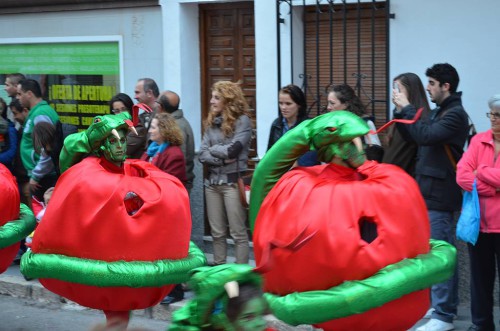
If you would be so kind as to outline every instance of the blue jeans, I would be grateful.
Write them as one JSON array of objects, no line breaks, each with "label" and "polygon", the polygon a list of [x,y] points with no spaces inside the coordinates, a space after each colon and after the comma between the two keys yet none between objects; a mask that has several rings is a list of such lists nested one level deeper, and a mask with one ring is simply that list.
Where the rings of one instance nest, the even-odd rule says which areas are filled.
[{"label": "blue jeans", "polygon": [[[456,266],[454,275],[445,282],[433,285],[431,289],[431,300],[432,306],[435,310],[432,314],[432,318],[438,319],[445,322],[451,323],[456,316],[457,312],[458,298],[458,274]],[[428,212],[431,228],[431,238],[445,241],[455,246],[454,221],[454,213],[445,211],[429,210]]]}]

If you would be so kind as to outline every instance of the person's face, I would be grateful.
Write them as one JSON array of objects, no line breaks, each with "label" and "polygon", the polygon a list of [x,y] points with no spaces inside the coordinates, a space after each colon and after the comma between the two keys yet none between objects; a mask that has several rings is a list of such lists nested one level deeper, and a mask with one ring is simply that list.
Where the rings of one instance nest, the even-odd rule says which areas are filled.
[{"label": "person's face", "polygon": [[279,93],[279,107],[282,115],[287,121],[292,122],[297,120],[299,109],[299,105],[292,100],[291,96],[287,93]]},{"label": "person's face", "polygon": [[224,103],[222,98],[219,92],[215,91],[212,91],[212,95],[210,101],[211,111],[212,111],[217,114],[220,114],[222,111],[224,107]]},{"label": "person's face", "polygon": [[449,83],[443,83],[441,87],[440,82],[435,79],[431,77],[428,77],[428,82],[426,90],[428,91],[431,101],[437,105],[440,105],[449,95]]},{"label": "person's face", "polygon": [[24,92],[21,87],[21,85],[18,85],[17,88],[17,92],[16,96],[17,98],[20,102],[23,107],[28,108],[30,107],[30,101],[29,103],[31,91]]},{"label": "person's face", "polygon": [[490,116],[491,129],[494,135],[495,134],[500,134],[500,107],[494,107],[490,108]]},{"label": "person's face", "polygon": [[112,110],[113,114],[118,114],[122,112],[126,112],[129,111],[122,101],[114,101],[112,105]]},{"label": "person's face", "polygon": [[[138,81],[135,87],[134,94],[134,99],[138,101],[139,103],[143,103],[148,104],[149,99],[148,91],[147,93],[144,89],[144,81]],[[152,92],[150,91],[149,91],[150,94]]]},{"label": "person's face", "polygon": [[162,144],[164,141],[159,129],[159,122],[157,118],[154,118],[151,122],[151,123],[150,127],[148,131],[150,135],[150,140],[155,142],[159,144]]},{"label": "person's face", "polygon": [[246,303],[235,321],[235,329],[238,331],[260,331],[265,330],[266,326],[266,322],[264,318],[266,307],[265,302],[263,298],[253,298]]},{"label": "person's face", "polygon": [[21,110],[15,109],[17,108],[12,107],[11,110],[12,113],[15,121],[16,121],[20,124],[23,125],[28,115],[28,111],[26,108]]},{"label": "person's face", "polygon": [[121,164],[126,158],[126,132],[123,130],[118,131],[120,139],[113,135],[108,136],[103,145],[104,149],[104,155],[107,160],[117,165],[121,165]]},{"label": "person's face", "polygon": [[336,93],[334,92],[330,92],[328,95],[327,102],[328,100],[327,106],[327,110],[329,111],[342,110],[346,110],[348,106],[346,103],[342,103],[337,97]]},{"label": "person's face", "polygon": [[14,84],[11,80],[10,78],[6,78],[5,83],[5,87],[4,89],[8,95],[12,98],[16,98],[17,94],[17,84]]}]

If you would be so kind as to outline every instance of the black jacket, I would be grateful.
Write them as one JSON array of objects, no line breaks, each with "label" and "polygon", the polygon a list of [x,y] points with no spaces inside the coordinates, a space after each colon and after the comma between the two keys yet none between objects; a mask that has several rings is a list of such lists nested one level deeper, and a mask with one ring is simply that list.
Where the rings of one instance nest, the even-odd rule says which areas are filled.
[{"label": "black jacket", "polygon": [[[274,120],[271,126],[267,150],[269,150],[283,135],[284,134],[283,129],[284,129],[283,122],[283,118],[280,114],[280,116]],[[305,117],[303,118],[298,118],[296,122],[290,129],[292,129],[295,127],[307,118]]]},{"label": "black jacket", "polygon": [[[460,93],[454,93],[433,110],[427,119],[420,120],[411,125],[397,124],[403,135],[408,135],[407,138],[416,142],[418,146],[417,164],[415,170],[416,180],[429,210],[454,211],[460,210],[462,201],[461,190],[456,181],[456,173],[451,161],[445,149],[446,144],[450,147],[455,162],[459,161],[463,153],[463,147],[466,141],[468,133],[468,117],[462,105]],[[412,119],[417,111],[414,106],[408,105],[399,112],[394,114],[396,118]]]}]

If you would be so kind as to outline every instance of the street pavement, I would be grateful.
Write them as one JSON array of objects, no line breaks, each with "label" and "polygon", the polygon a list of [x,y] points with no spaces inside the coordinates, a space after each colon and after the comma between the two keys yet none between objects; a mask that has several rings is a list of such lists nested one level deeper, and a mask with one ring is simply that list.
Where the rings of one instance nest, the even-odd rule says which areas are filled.
[{"label": "street pavement", "polygon": [[[40,330],[62,331],[66,330],[77,331],[86,331],[99,324],[105,322],[102,312],[80,306],[48,291],[36,280],[26,281],[19,271],[19,265],[12,265],[6,272],[0,275],[0,331],[10,331],[17,330],[21,331]],[[186,292],[186,299],[182,301],[169,306],[161,305],[138,311],[134,311],[131,326],[143,328],[147,330],[166,330],[171,317],[172,312],[180,307],[192,296],[192,292]],[[466,331],[470,325],[470,311],[467,303],[462,303],[459,307],[455,327],[455,331]],[[309,326],[292,327],[270,317],[269,322],[271,326],[279,330],[289,331],[298,330],[316,330]],[[422,319],[410,331],[425,323],[428,319]],[[495,310],[495,317],[500,316],[497,306]]]}]

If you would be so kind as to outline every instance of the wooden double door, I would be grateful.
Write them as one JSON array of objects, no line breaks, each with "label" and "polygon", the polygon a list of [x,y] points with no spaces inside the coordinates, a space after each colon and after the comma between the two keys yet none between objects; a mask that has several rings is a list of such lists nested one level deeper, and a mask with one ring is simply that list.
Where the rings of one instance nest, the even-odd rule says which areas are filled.
[{"label": "wooden double door", "polygon": [[[256,88],[255,63],[254,2],[234,2],[232,3],[210,4],[200,5],[200,19],[202,90],[202,119],[206,118],[209,108],[209,102],[211,95],[211,87],[216,81],[225,80],[236,82],[240,81],[242,88],[250,107],[251,115],[255,130],[255,120],[256,116],[255,109]],[[254,135],[251,146],[250,157],[256,156],[256,140]]]}]

